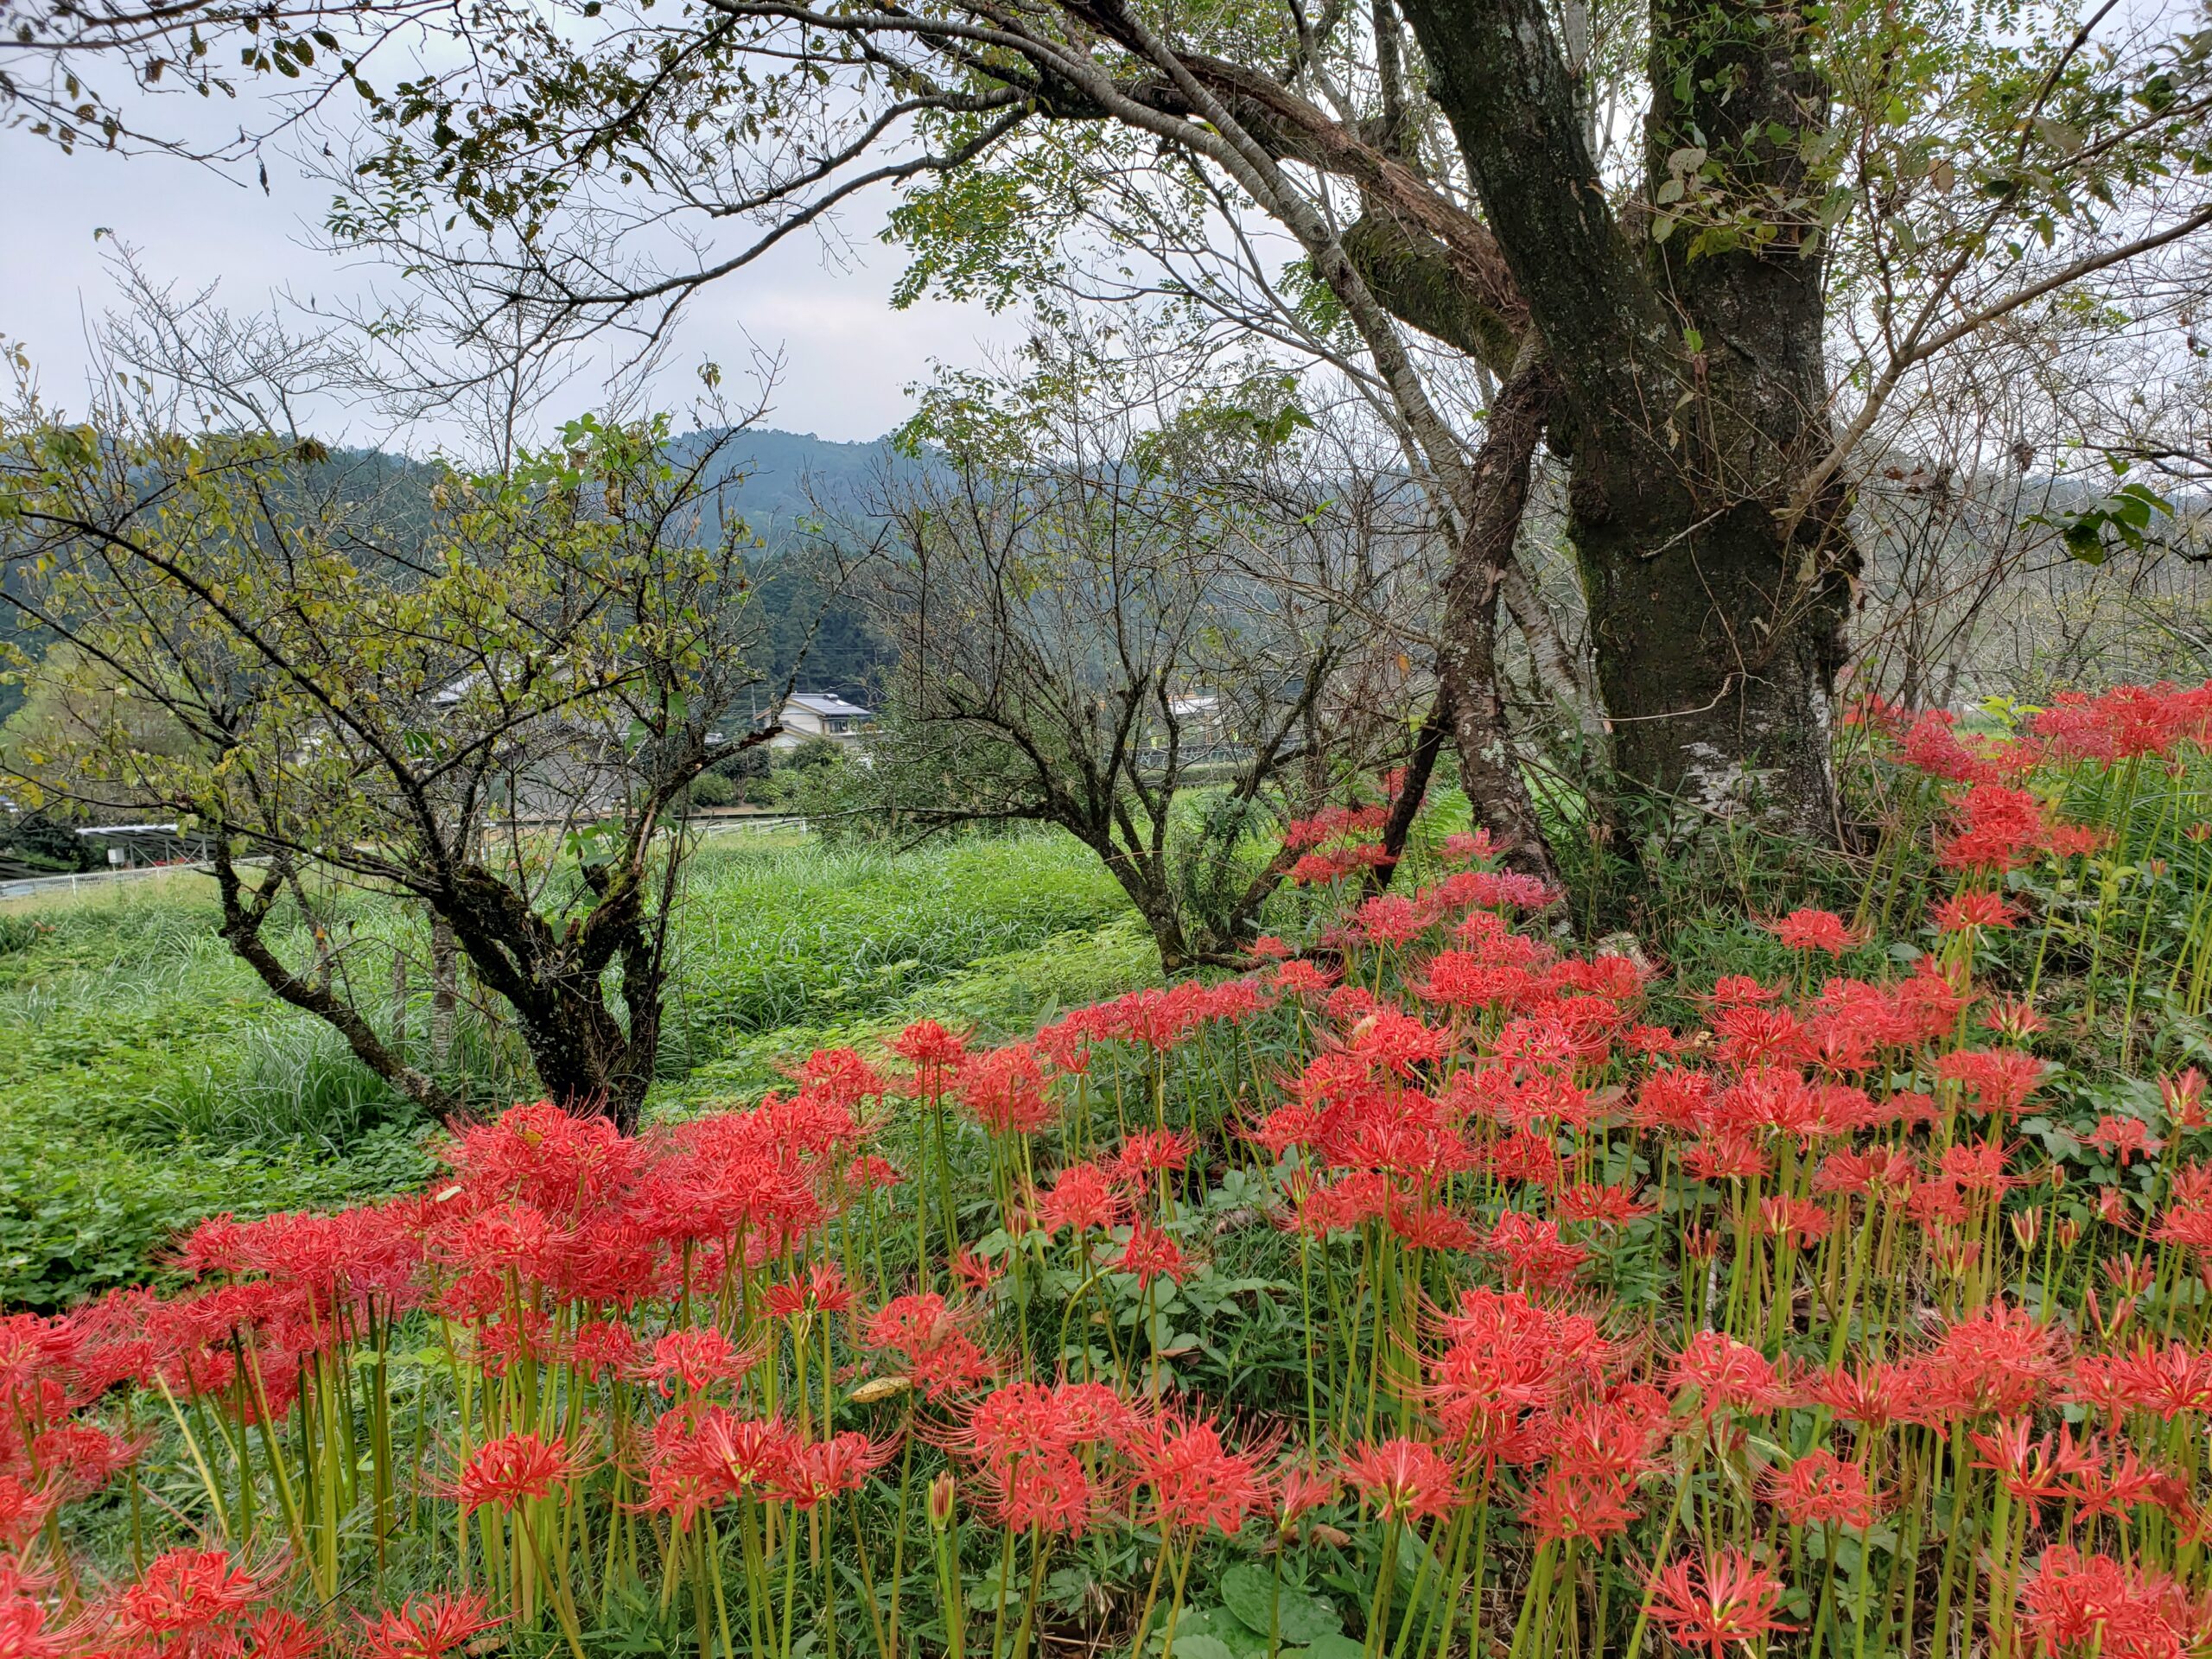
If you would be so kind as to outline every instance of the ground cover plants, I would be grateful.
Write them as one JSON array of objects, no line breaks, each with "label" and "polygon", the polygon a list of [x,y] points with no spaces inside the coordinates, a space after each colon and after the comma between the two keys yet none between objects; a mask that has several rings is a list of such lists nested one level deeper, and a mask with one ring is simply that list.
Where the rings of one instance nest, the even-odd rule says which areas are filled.
[{"label": "ground cover plants", "polygon": [[1373,804],[1297,825],[1307,922],[1258,944],[1251,972],[1116,995],[995,1045],[925,1018],[871,1046],[819,1048],[760,1101],[617,1135],[541,1103],[456,1128],[422,1190],[345,1210],[203,1223],[169,1256],[172,1281],[0,1325],[1,1643],[21,1655],[602,1654],[1018,1659],[1074,1649],[1143,1659],[1423,1659],[1700,1654],[2183,1656],[2212,1644],[2204,1424],[2212,1406],[2212,1108],[2188,1054],[2207,995],[2211,686],[2072,699],[1984,734],[1869,705],[1853,730],[1887,806],[1857,905],[1760,917],[1762,966],[1672,983],[1633,954],[1576,953],[1544,926],[1553,897],[1463,836],[1386,893],[1371,889]]},{"label": "ground cover plants", "polygon": [[[53,1308],[146,1276],[152,1260],[181,1230],[224,1210],[249,1214],[372,1197],[419,1184],[431,1167],[419,1144],[437,1126],[353,1058],[328,1027],[278,1004],[213,934],[219,917],[204,878],[184,874],[52,906],[0,912],[0,1303]],[[759,1094],[791,1048],[846,1041],[930,1012],[988,1029],[1028,1028],[1049,1009],[1141,982],[1152,968],[1117,931],[1123,902],[1080,849],[1037,838],[986,839],[891,857],[863,849],[830,850],[787,835],[711,837],[697,855],[678,921],[677,956],[683,968],[652,1108],[677,1112],[716,1095]],[[530,1091],[527,1060],[462,999],[448,1071],[477,1098],[498,1104]],[[408,937],[419,963],[424,925],[384,900],[363,895],[340,912],[366,954]],[[418,974],[407,1022],[413,1058],[430,1065],[429,986]],[[392,1009],[380,1001],[372,1013],[387,1033]]]}]

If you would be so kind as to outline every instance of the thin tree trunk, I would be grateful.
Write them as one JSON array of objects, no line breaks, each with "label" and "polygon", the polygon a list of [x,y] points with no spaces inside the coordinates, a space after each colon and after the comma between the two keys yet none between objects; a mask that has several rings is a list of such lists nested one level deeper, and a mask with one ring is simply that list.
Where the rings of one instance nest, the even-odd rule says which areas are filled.
[{"label": "thin tree trunk", "polygon": [[1500,582],[1525,506],[1535,448],[1543,431],[1555,386],[1546,361],[1526,353],[1490,408],[1484,440],[1473,459],[1471,507],[1444,588],[1444,637],[1437,664],[1442,695],[1448,702],[1463,784],[1476,825],[1489,831],[1508,865],[1557,883],[1557,869],[1516,755],[1500,690],[1496,648]]},{"label": "thin tree trunk", "polygon": [[1389,861],[1370,871],[1370,890],[1379,892],[1389,887],[1417,817],[1423,805],[1445,739],[1454,732],[1450,695],[1440,683],[1420,731],[1401,786],[1392,802],[1390,813],[1385,823],[1381,843]]},{"label": "thin tree trunk", "polygon": [[458,994],[457,976],[458,954],[451,924],[442,916],[433,915],[430,925],[430,948],[432,978],[432,996],[429,1025],[430,1053],[433,1068],[443,1071],[449,1061]]},{"label": "thin tree trunk", "polygon": [[263,937],[262,927],[270,902],[291,873],[287,866],[272,867],[260,889],[248,889],[230,852],[218,839],[211,861],[221,905],[220,937],[280,1000],[325,1020],[339,1032],[358,1059],[393,1087],[436,1112],[451,1113],[461,1103],[429,1077],[405,1063],[377,1034],[358,1010],[332,990],[322,966],[304,977],[288,969]]},{"label": "thin tree trunk", "polygon": [[396,1053],[404,1056],[406,1049],[407,1017],[410,988],[410,977],[404,941],[394,939],[391,969],[391,1007],[390,1020],[390,1045]]}]

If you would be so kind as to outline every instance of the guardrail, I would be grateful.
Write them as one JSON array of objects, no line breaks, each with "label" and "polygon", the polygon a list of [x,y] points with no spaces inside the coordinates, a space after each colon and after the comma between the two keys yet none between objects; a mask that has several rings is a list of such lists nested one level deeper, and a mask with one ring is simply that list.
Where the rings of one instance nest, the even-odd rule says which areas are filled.
[{"label": "guardrail", "polygon": [[201,868],[191,861],[33,877],[0,878],[0,900],[29,898],[48,893],[75,893],[83,887]]}]

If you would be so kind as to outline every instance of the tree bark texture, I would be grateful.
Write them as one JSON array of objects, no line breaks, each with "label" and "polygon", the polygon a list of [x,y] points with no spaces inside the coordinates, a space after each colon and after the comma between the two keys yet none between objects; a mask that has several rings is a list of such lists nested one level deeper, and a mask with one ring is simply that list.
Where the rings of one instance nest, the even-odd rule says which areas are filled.
[{"label": "tree bark texture", "polygon": [[1449,709],[1463,786],[1476,824],[1490,831],[1507,865],[1555,881],[1557,870],[1513,745],[1500,689],[1497,645],[1500,590],[1526,502],[1534,454],[1558,387],[1542,356],[1531,353],[1504,382],[1490,408],[1485,437],[1473,458],[1470,508],[1445,582],[1443,638],[1437,658],[1440,695]]},{"label": "tree bark texture", "polygon": [[[1557,378],[1550,442],[1569,459],[1569,531],[1587,596],[1595,655],[1619,774],[1629,785],[1696,811],[1757,809],[1778,827],[1826,841],[1835,835],[1827,747],[1829,706],[1857,558],[1843,524],[1844,493],[1832,488],[1802,518],[1782,510],[1833,440],[1823,344],[1823,261],[1795,230],[1753,225],[1714,236],[1615,221],[1579,117],[1574,83],[1541,0],[1406,0],[1404,10],[1431,65],[1431,87],[1457,137],[1497,243]],[[1725,157],[1729,200],[1802,184],[1797,137],[1825,124],[1827,102],[1796,7],[1738,0],[1679,15],[1661,0],[1654,7],[1646,168],[1649,199],[1708,156]],[[1382,284],[1386,304],[1414,292],[1405,319],[1471,349],[1485,344],[1484,331],[1437,296],[1440,269],[1425,284]],[[1489,598],[1471,591],[1450,596],[1478,660]]]}]

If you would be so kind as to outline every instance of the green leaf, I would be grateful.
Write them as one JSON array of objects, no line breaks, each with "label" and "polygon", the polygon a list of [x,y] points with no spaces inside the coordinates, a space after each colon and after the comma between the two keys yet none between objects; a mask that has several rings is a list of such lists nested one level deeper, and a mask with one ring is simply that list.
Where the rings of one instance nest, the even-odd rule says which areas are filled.
[{"label": "green leaf", "polygon": [[[1227,1643],[1217,1637],[1201,1634],[1177,1634],[1173,1641],[1172,1654],[1178,1659],[1239,1659],[1239,1656]],[[1164,1646],[1163,1654],[1172,1651]]]},{"label": "green leaf", "polygon": [[1280,1639],[1286,1643],[1305,1644],[1342,1630],[1342,1618],[1333,1604],[1290,1585],[1282,1586],[1278,1596],[1274,1572],[1254,1563],[1241,1563],[1224,1573],[1219,1588],[1224,1605],[1245,1626],[1264,1636],[1269,1629],[1271,1605]]}]

